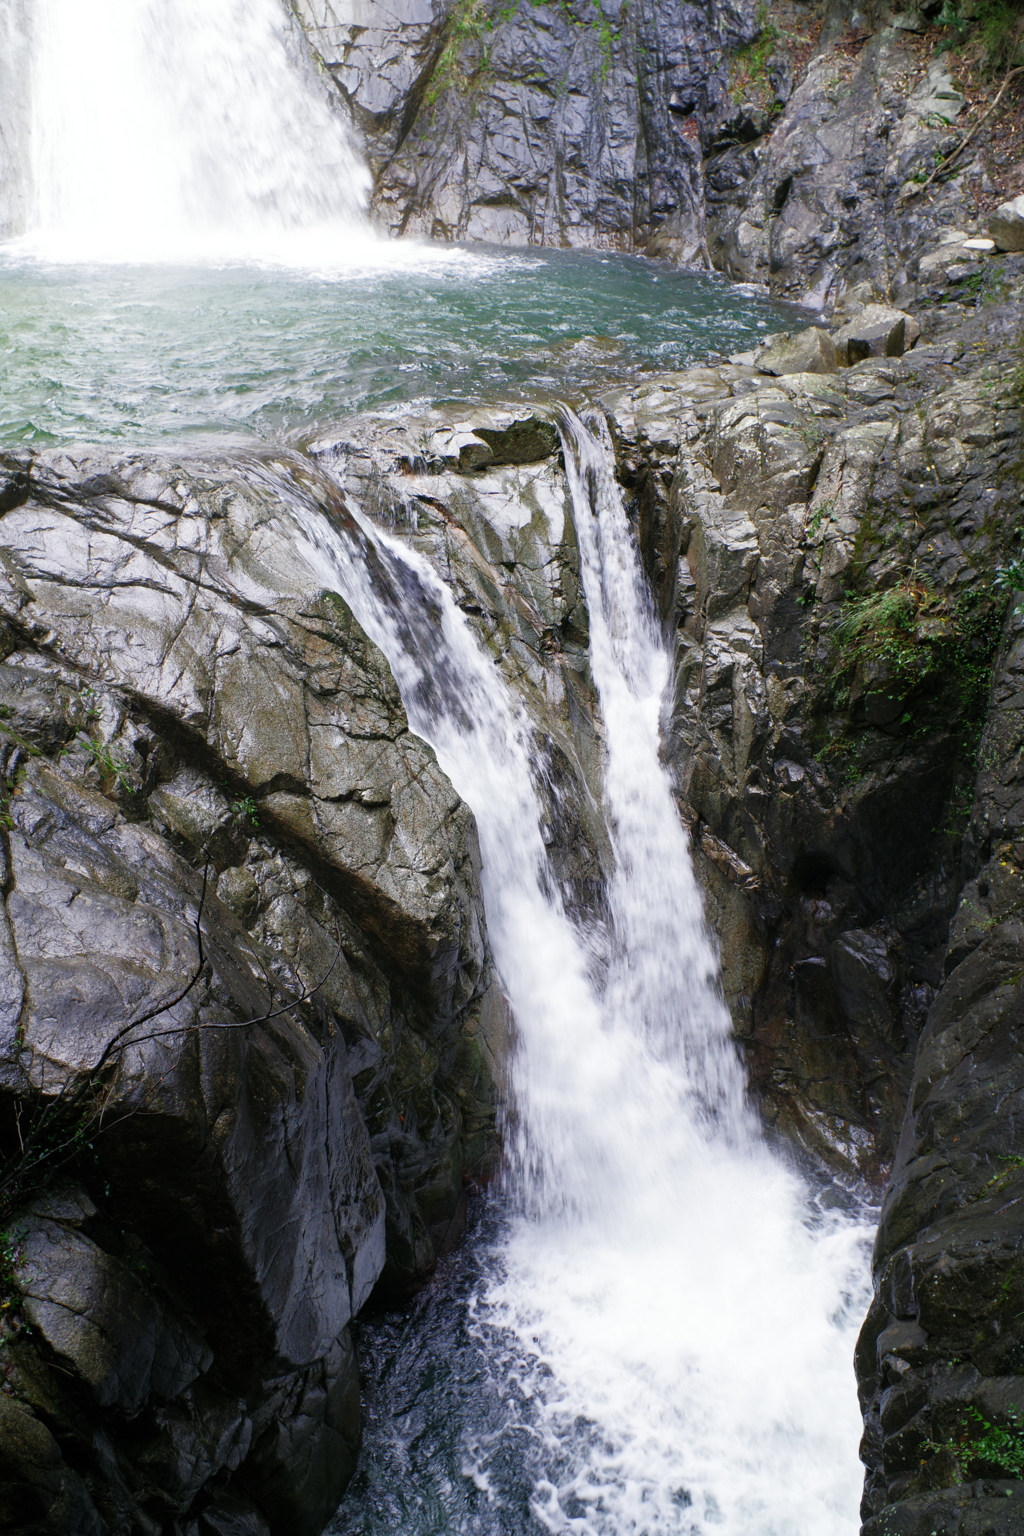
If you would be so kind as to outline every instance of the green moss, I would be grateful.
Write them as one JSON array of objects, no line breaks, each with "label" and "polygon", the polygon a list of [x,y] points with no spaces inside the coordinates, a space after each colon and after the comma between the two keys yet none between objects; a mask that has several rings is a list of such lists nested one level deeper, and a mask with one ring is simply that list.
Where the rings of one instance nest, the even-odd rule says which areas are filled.
[{"label": "green moss", "polygon": [[457,0],[448,17],[445,32],[445,41],[431,77],[424,99],[427,106],[434,106],[442,95],[453,87],[465,84],[469,76],[464,57],[467,45],[479,42],[494,23],[486,8],[484,0]]},{"label": "green moss", "polygon": [[994,654],[999,640],[1006,603],[995,576],[990,591],[965,593],[954,599],[921,580],[906,579],[885,590],[860,597],[849,594],[831,625],[826,675],[834,702],[844,707],[849,701],[852,681],[858,675],[905,696],[929,679],[941,679],[954,685],[961,711],[974,721],[984,709]]},{"label": "green moss", "polygon": [[[425,106],[432,107],[452,88],[464,89],[473,81],[479,84],[489,71],[489,50],[484,41],[486,35],[514,18],[519,8],[520,0],[506,0],[496,9],[489,9],[488,0],[456,0],[446,22],[444,42],[424,97]],[[603,12],[599,0],[590,0],[584,16],[579,16],[569,0],[529,0],[534,7],[549,5],[560,12],[572,26],[589,30],[595,35],[601,54],[600,75],[603,80],[611,68],[614,40],[619,35]],[[475,56],[470,53],[475,44],[479,50]],[[625,18],[627,7],[623,6],[621,14]]]}]

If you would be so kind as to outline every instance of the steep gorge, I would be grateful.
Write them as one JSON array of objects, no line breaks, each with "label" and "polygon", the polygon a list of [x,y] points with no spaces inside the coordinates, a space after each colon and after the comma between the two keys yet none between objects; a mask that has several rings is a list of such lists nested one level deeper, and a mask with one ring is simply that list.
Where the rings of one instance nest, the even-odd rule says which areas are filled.
[{"label": "steep gorge", "polygon": [[[311,594],[309,570],[291,550],[282,511],[309,506],[345,523],[344,492],[438,567],[528,710],[547,751],[552,860],[570,907],[599,909],[610,862],[600,814],[601,739],[571,502],[551,407],[516,401],[355,418],[279,451],[24,450],[3,457],[5,1087],[8,1105],[83,1072],[122,1023],[167,996],[176,1033],[132,1048],[103,1114],[117,1122],[6,1224],[3,1433],[10,1526],[27,1533],[320,1531],[345,1487],[358,1443],[357,1371],[345,1327],[369,1296],[401,1300],[459,1237],[467,1182],[491,1173],[508,1026],[485,935],[473,819],[408,723],[388,665],[338,597]],[[912,179],[947,141],[964,94],[904,26],[851,34],[840,11],[797,7],[818,47],[798,69],[780,44],[752,81],[749,52],[762,30],[748,8],[412,8],[387,27],[304,0],[297,10],[368,141],[378,215],[395,233],[623,249],[715,266],[843,320],[873,300],[897,305],[921,326],[916,347],[837,370],[765,372],[753,353],[595,390],[660,612],[676,643],[676,702],[665,746],[722,961],[724,993],[765,1118],[812,1168],[886,1189],[876,1256],[876,1295],[857,1355],[866,1419],[866,1536],[1011,1534],[1024,1517],[1019,1469],[973,1443],[977,1413],[1011,1445],[1021,1391],[1020,1063],[1013,1031],[1022,1018],[1021,618],[1007,593],[1020,557],[1020,354],[1024,256],[977,258],[962,248],[993,185],[983,140],[955,177],[921,198]],[[207,965],[185,997],[200,927]],[[281,1010],[238,1034],[218,1027]]]}]

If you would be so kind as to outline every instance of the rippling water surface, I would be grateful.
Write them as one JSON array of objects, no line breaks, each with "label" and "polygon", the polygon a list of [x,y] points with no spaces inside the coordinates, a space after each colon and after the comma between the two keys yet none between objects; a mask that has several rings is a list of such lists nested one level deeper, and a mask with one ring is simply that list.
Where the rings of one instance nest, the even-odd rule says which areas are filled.
[{"label": "rippling water surface", "polygon": [[553,251],[515,253],[404,244],[375,244],[337,268],[324,261],[319,267],[242,264],[185,266],[54,263],[13,246],[0,253],[0,440],[5,444],[121,439],[136,445],[195,433],[228,432],[272,436],[366,408],[403,403],[564,393],[649,370],[680,368],[712,351],[736,352],[785,322],[785,311],[720,279],[659,268],[639,258]]}]

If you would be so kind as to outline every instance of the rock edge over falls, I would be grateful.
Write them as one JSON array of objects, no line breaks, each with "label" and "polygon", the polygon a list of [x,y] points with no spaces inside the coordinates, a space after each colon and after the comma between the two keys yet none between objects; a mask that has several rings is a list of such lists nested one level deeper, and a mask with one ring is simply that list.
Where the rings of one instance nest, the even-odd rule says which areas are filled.
[{"label": "rock edge over falls", "polygon": [[[291,508],[313,506],[355,538],[354,502],[433,561],[531,714],[546,771],[550,849],[570,907],[599,904],[609,858],[599,814],[601,744],[571,508],[553,418],[543,405],[491,403],[339,423],[293,450],[15,452],[0,458],[0,1137],[10,1153],[46,1103],[76,1104],[55,1177],[8,1186],[0,1261],[0,1524],[21,1536],[317,1536],[343,1493],[359,1443],[359,1385],[347,1324],[366,1301],[401,1302],[460,1237],[468,1184],[492,1173],[508,1023],[488,952],[473,819],[408,723],[387,664],[338,596],[317,590],[292,538]],[[1021,566],[1024,255],[972,249],[1000,195],[983,131],[950,178],[918,191],[969,106],[950,66],[923,44],[918,13],[873,27],[832,7],[777,7],[788,50],[745,5],[398,6],[372,24],[322,0],[296,7],[366,137],[379,216],[392,230],[527,243],[602,245],[713,265],[817,309],[760,352],[623,383],[588,402],[609,435],[661,616],[675,639],[675,692],[665,747],[723,961],[723,986],[765,1120],[810,1169],[884,1190],[874,1301],[858,1347],[867,1473],[864,1536],[1010,1536],[1024,1527],[1018,1412],[1024,1408],[1024,1054],[1024,571]],[[144,1018],[108,1075],[92,1069],[126,1024]]]}]

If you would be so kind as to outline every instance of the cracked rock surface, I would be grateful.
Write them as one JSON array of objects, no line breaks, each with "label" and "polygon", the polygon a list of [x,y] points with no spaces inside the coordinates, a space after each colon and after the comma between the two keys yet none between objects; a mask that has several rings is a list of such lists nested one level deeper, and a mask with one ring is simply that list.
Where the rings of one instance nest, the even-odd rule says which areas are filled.
[{"label": "cracked rock surface", "polygon": [[389,668],[338,597],[322,593],[293,547],[280,486],[317,478],[310,461],[82,452],[9,460],[0,529],[0,744],[4,785],[0,991],[0,1111],[7,1140],[49,1105],[76,1091],[126,1024],[139,1020],[103,1089],[101,1127],[87,1097],[81,1123],[94,1152],[26,1199],[7,1221],[1,1454],[11,1482],[0,1487],[4,1529],[47,1533],[143,1531],[320,1531],[349,1479],[359,1436],[358,1378],[347,1324],[372,1293],[401,1298],[459,1234],[465,1181],[493,1155],[494,1065],[504,1026],[483,932],[473,819],[407,722]]}]

